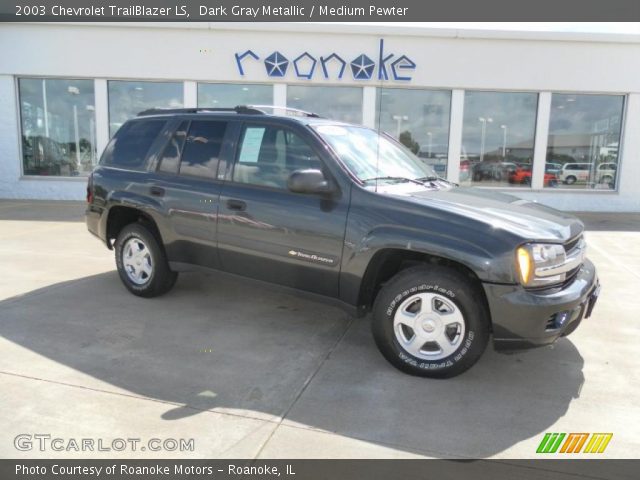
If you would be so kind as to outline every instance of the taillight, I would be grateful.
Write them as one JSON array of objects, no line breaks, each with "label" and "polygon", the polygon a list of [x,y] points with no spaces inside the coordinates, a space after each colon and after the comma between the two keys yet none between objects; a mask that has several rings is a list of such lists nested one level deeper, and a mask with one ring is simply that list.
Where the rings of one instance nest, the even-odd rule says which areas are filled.
[{"label": "taillight", "polygon": [[88,178],[87,188],[86,193],[86,199],[87,203],[91,204],[93,201],[93,174],[90,174]]}]

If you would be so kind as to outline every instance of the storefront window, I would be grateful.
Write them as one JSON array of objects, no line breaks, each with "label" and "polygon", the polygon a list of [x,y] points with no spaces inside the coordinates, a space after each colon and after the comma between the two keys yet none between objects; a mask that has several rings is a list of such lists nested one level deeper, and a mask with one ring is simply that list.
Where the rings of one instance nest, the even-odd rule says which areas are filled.
[{"label": "storefront window", "polygon": [[376,124],[377,128],[393,136],[434,169],[439,176],[446,177],[447,167],[451,95],[451,91],[441,91],[414,89],[382,88],[377,92]]},{"label": "storefront window", "polygon": [[158,82],[108,81],[109,107],[109,132],[111,138],[125,121],[136,116],[140,112],[152,108],[181,108],[183,104],[183,82]]},{"label": "storefront window", "polygon": [[546,162],[546,170],[556,175],[562,187],[569,188],[585,188],[614,189],[616,184],[624,96],[614,95],[552,94],[552,100]]},{"label": "storefront window", "polygon": [[19,97],[21,121],[23,168],[24,175],[59,176],[72,176],[85,175],[91,171],[97,160],[96,151],[94,82],[91,80],[23,78],[19,80]]},{"label": "storefront window", "polygon": [[358,124],[362,123],[362,113],[363,97],[362,88],[356,87],[339,87],[309,86],[289,85],[287,88],[287,107],[296,108],[307,111],[316,113],[321,116],[331,119]]},{"label": "storefront window", "polygon": [[241,105],[273,105],[273,86],[261,84],[226,84],[198,83],[198,107],[216,107],[229,108]]},{"label": "storefront window", "polygon": [[[537,104],[538,95],[533,93],[486,92],[468,91],[465,94],[463,132],[460,165],[460,182],[474,185],[503,187],[508,186],[525,186],[531,184]],[[553,186],[557,181],[545,175],[545,182]]]}]

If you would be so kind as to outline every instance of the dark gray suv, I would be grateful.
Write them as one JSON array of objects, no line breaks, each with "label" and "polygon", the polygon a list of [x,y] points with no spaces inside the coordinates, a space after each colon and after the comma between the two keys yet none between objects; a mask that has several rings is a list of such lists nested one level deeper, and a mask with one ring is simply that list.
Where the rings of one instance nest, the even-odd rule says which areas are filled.
[{"label": "dark gray suv", "polygon": [[214,269],[288,287],[339,304],[356,316],[371,312],[373,336],[382,354],[395,366],[410,374],[432,377],[450,377],[465,371],[479,359],[491,337],[497,349],[514,349],[548,344],[572,332],[591,313],[600,289],[594,265],[585,258],[584,226],[576,217],[515,197],[487,190],[457,187],[436,175],[428,165],[393,139],[372,129],[319,118],[313,114],[249,107],[229,109],[148,110],[123,125],[110,142],[88,182],[86,219],[89,230],[113,250],[122,282],[133,294],[149,298],[169,292],[181,271]]}]

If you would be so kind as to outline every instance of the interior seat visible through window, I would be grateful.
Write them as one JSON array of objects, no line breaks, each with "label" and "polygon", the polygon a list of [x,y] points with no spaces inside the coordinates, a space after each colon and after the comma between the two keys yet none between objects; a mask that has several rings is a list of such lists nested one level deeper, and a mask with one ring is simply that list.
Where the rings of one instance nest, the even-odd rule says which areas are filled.
[{"label": "interior seat visible through window", "polygon": [[295,133],[278,127],[248,126],[244,132],[240,147],[239,156],[234,168],[233,180],[237,182],[286,189],[289,175],[296,169],[321,168],[321,162],[310,146]]}]

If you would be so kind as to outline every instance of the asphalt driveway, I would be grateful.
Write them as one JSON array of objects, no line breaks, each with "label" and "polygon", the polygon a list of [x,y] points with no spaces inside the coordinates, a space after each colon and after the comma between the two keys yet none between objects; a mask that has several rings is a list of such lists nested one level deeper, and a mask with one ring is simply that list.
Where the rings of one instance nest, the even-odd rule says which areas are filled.
[{"label": "asphalt driveway", "polygon": [[[495,354],[490,348],[476,366],[461,376],[445,381],[414,378],[393,369],[377,351],[370,336],[368,319],[353,319],[338,309],[224,275],[183,274],[170,294],[152,301],[135,297],[123,288],[114,269],[113,255],[85,230],[82,204],[68,202],[0,201],[0,405],[0,457],[156,457],[287,458],[306,457],[367,458],[435,457],[464,458],[486,457],[509,458],[532,457],[545,432],[612,432],[614,436],[603,456],[634,458],[640,449],[637,427],[640,422],[640,214],[586,214],[588,254],[599,269],[603,290],[593,316],[570,337],[553,346],[514,355]],[[194,439],[194,451],[150,451],[96,452],[17,450],[13,440],[20,434],[45,434],[64,439],[164,438]]]}]

